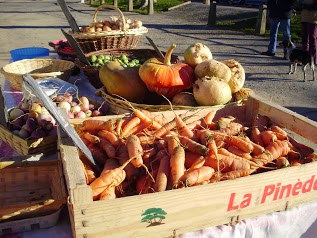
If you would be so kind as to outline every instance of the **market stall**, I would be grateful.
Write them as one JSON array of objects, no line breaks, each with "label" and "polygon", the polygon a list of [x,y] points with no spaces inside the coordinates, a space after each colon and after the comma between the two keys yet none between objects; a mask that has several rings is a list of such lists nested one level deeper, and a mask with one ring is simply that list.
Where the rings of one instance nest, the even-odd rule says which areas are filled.
[{"label": "market stall", "polygon": [[[111,21],[96,22],[97,13],[102,7],[96,10],[92,24],[78,32],[70,32],[68,36],[79,44],[85,55],[69,59],[79,71],[62,79],[67,85],[67,91],[54,91],[80,100],[67,102],[63,99],[56,101],[40,82],[42,72],[25,72],[14,77],[25,80],[13,85],[12,72],[8,74],[1,89],[5,103],[3,109],[8,118],[7,122],[11,127],[14,121],[25,116],[22,112],[17,116],[10,113],[13,108],[21,109],[21,100],[32,98],[26,114],[36,116],[36,103],[51,116],[44,128],[52,129],[56,122],[58,133],[53,136],[53,151],[45,147],[49,134],[33,140],[31,145],[26,143],[31,135],[23,137],[21,124],[19,130],[9,127],[3,139],[14,138],[7,143],[0,142],[2,178],[1,179],[2,213],[0,224],[0,234],[4,237],[120,237],[248,237],[315,237],[317,226],[316,181],[315,177],[316,163],[317,123],[264,99],[251,94],[253,90],[244,88],[245,72],[240,62],[230,59],[221,62],[214,58],[207,46],[199,43],[189,46],[181,60],[173,54],[175,43],[163,53],[147,49],[122,49],[126,47],[135,48],[140,35],[147,32],[140,22],[131,24],[131,34],[121,34],[127,23],[119,10],[121,25],[114,17]],[[80,106],[89,107],[93,99],[108,107],[107,115],[92,116],[92,112]],[[66,73],[66,68],[50,69],[56,78]],[[57,66],[71,64],[57,60]],[[70,95],[68,89],[73,87],[76,92]],[[38,149],[35,153],[29,149],[34,147]],[[116,39],[119,35],[120,41],[106,41]],[[22,143],[28,150],[20,149]],[[60,114],[56,110],[62,104]],[[10,199],[16,195],[15,203]]]}]

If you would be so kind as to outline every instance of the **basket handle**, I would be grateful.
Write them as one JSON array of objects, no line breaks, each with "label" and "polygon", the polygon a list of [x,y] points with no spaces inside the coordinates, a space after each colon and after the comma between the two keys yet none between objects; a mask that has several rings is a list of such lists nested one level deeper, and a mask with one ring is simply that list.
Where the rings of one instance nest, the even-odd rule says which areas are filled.
[{"label": "basket handle", "polygon": [[110,5],[100,5],[100,6],[96,8],[93,18],[93,22],[96,23],[97,21],[97,16],[98,12],[102,9],[112,9],[117,11],[119,15],[119,17],[123,24],[121,29],[119,30],[123,30],[126,29],[126,21],[124,16],[120,9],[114,6]]}]

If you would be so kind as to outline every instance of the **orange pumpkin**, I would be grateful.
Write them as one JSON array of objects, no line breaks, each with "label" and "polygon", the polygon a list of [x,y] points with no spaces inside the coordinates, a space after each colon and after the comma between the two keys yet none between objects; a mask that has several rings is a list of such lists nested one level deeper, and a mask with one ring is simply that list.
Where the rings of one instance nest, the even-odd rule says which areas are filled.
[{"label": "orange pumpkin", "polygon": [[151,58],[144,62],[139,69],[139,75],[148,88],[150,92],[155,92],[160,95],[163,95],[168,98],[171,98],[178,93],[186,89],[191,88],[195,80],[195,76],[193,68],[187,64],[179,62],[177,63],[171,63],[171,59],[172,53],[176,46],[177,45],[173,44],[172,45],[167,52],[164,59],[158,58]]}]

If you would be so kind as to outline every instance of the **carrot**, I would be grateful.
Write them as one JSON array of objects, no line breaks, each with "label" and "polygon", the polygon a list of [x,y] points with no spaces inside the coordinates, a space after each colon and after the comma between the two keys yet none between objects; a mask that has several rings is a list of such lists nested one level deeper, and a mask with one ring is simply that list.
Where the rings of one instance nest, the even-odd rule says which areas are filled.
[{"label": "carrot", "polygon": [[201,124],[203,128],[207,128],[208,126],[208,125],[212,123],[217,111],[218,110],[213,110],[209,112],[201,119]]},{"label": "carrot", "polygon": [[[171,131],[176,127],[176,122],[175,118],[170,121],[166,123],[160,128],[154,131],[151,135],[157,138],[163,137],[165,135]],[[185,115],[181,114],[183,115],[179,115],[179,116],[182,120],[186,120],[186,119]]]},{"label": "carrot", "polygon": [[227,148],[228,151],[236,155],[246,159],[248,160],[252,159],[252,157],[250,153],[247,153],[234,146],[230,145]]},{"label": "carrot", "polygon": [[228,116],[226,117],[220,117],[216,122],[219,130],[223,129],[228,127],[232,121],[236,120],[234,119],[237,119],[232,116]]},{"label": "carrot", "polygon": [[264,145],[263,141],[261,137],[261,132],[258,127],[253,127],[251,130],[251,140],[257,144],[261,146],[265,146]]},{"label": "carrot", "polygon": [[288,133],[283,129],[277,125],[273,125],[269,128],[276,134],[277,138],[277,139],[282,140],[286,140],[288,136]]},{"label": "carrot", "polygon": [[96,161],[96,162],[100,168],[104,168],[103,167],[105,163],[105,162],[108,158],[107,154],[105,154],[105,152],[100,148],[98,144],[90,144],[88,147],[88,148],[91,152],[93,156]]},{"label": "carrot", "polygon": [[141,110],[137,109],[133,109],[134,115],[140,119],[142,121],[140,122],[145,122],[150,125],[153,125],[151,126],[155,129],[158,129],[162,127],[162,125],[156,121],[151,119],[148,115]]},{"label": "carrot", "polygon": [[193,166],[195,166],[194,164],[196,164],[196,166],[199,166],[199,165],[198,161],[202,161],[200,160],[204,159],[204,156],[200,155],[199,154],[188,151],[185,151],[185,168],[188,169]]},{"label": "carrot", "polygon": [[193,139],[194,137],[194,132],[188,128],[187,124],[177,115],[175,113],[175,119],[177,130],[179,135]]},{"label": "carrot", "polygon": [[282,156],[286,156],[289,153],[290,149],[289,145],[288,145],[287,141],[282,141],[276,140],[278,141],[273,142],[268,146],[265,148],[265,152],[258,156],[256,156],[250,161],[252,161],[261,166],[264,165],[265,165]]},{"label": "carrot", "polygon": [[275,142],[277,140],[277,136],[276,135],[273,131],[267,130],[263,131],[260,134],[262,140],[265,146],[267,146],[273,142]]},{"label": "carrot", "polygon": [[105,130],[100,130],[97,134],[97,136],[107,140],[108,141],[114,146],[116,147],[119,146],[120,142],[119,138],[113,133],[109,131]]},{"label": "carrot", "polygon": [[117,168],[108,170],[106,167],[106,171],[102,171],[102,172],[98,178],[96,179],[89,185],[92,189],[92,191],[93,199],[97,199],[100,194],[101,193],[106,189],[109,187],[115,187],[121,184],[126,177],[126,174],[124,170],[125,166],[130,163],[133,158],[132,158],[128,160],[124,163],[124,164]]},{"label": "carrot", "polygon": [[179,183],[178,187],[183,187],[183,186],[187,187],[196,185],[209,180],[211,178],[215,171],[213,168],[206,166],[201,166],[203,167],[193,169],[193,170],[187,172],[179,179]]},{"label": "carrot", "polygon": [[[125,144],[121,144],[117,149],[116,153],[116,157],[118,160],[120,165],[124,164],[128,159],[129,161],[129,157],[127,148]],[[126,176],[129,181],[135,181],[139,175],[140,174],[140,170],[136,168],[130,163],[126,165],[126,166],[124,169],[126,173]]]},{"label": "carrot", "polygon": [[153,114],[152,112],[142,109],[141,108],[141,112],[142,112],[151,119],[156,122],[160,124],[161,126],[167,123],[167,121],[163,114]]},{"label": "carrot", "polygon": [[219,129],[221,130],[219,131],[228,135],[237,135],[241,133],[242,131],[243,125],[237,122],[230,122],[227,126],[227,127]]},{"label": "carrot", "polygon": [[220,154],[220,152],[219,152],[217,157],[219,159],[216,159],[216,158],[211,156],[207,158],[205,162],[205,166],[209,166],[218,171],[225,172],[231,171],[234,170],[247,169],[251,168],[249,161],[241,159],[238,159],[237,157],[226,155]]},{"label": "carrot", "polygon": [[121,137],[126,137],[132,128],[133,128],[139,124],[140,124],[141,120],[137,117],[133,117],[126,122],[128,123],[124,123],[122,126]]},{"label": "carrot", "polygon": [[166,143],[167,141],[168,151],[169,155],[172,155],[175,148],[180,145],[180,142],[178,137],[174,135],[169,135],[165,137]]},{"label": "carrot", "polygon": [[87,185],[88,185],[97,178],[97,176],[95,172],[92,167],[89,163],[84,162],[84,157],[83,159],[81,155],[81,164],[83,168],[86,180]]},{"label": "carrot", "polygon": [[[187,171],[190,171],[194,169],[202,167],[205,163],[206,157],[197,155],[199,156],[196,160],[192,162],[191,166],[189,167]],[[186,153],[185,155],[185,169],[186,167]]]},{"label": "carrot", "polygon": [[168,156],[163,156],[165,157],[161,158],[160,163],[156,177],[156,179],[154,185],[154,191],[158,192],[163,191],[165,191],[167,188],[168,179],[170,172],[170,157]]},{"label": "carrot", "polygon": [[127,138],[126,142],[127,150],[128,150],[129,158],[134,158],[131,162],[137,169],[143,165],[143,158],[142,160],[143,153],[143,149],[140,142],[139,138],[135,135],[131,135]]},{"label": "carrot", "polygon": [[265,150],[265,148],[259,144],[257,144],[251,140],[250,139],[250,138],[246,136],[244,137],[240,137],[240,138],[245,140],[252,144],[253,146],[253,151],[250,153],[253,155],[258,155],[262,154]]},{"label": "carrot", "polygon": [[100,193],[99,198],[99,200],[104,200],[115,199],[116,197],[115,191],[116,187],[110,186],[111,187],[107,187],[104,191]]},{"label": "carrot", "polygon": [[151,121],[144,121],[146,122],[141,122],[131,129],[131,130],[124,134],[125,138],[126,137],[132,134],[137,134],[142,131],[146,129],[151,127],[153,124],[153,122]]},{"label": "carrot", "polygon": [[89,141],[91,143],[92,143],[96,144],[100,142],[100,138],[99,137],[92,134],[86,131],[83,135],[85,139]]},{"label": "carrot", "polygon": [[185,151],[182,146],[177,146],[174,150],[170,158],[171,177],[172,181],[172,186],[173,188],[177,188],[179,180],[180,177],[184,174],[185,170]]},{"label": "carrot", "polygon": [[126,121],[122,118],[118,118],[116,121],[115,132],[117,136],[121,136],[123,122]]},{"label": "carrot", "polygon": [[88,119],[83,121],[83,130],[91,131],[98,130],[104,130],[113,131],[115,127],[115,124],[113,120],[109,120],[105,121],[92,119]]},{"label": "carrot", "polygon": [[287,167],[291,166],[290,165],[289,161],[286,157],[282,156],[278,158],[277,158],[275,162],[276,164],[276,166],[278,169]]},{"label": "carrot", "polygon": [[221,141],[223,141],[229,145],[231,145],[235,146],[245,152],[250,153],[253,151],[253,144],[247,141],[241,137],[239,136],[230,136],[225,134],[218,131],[210,131],[210,132],[215,140],[216,140],[216,142],[220,140]]},{"label": "carrot", "polygon": [[100,141],[99,145],[102,150],[106,153],[109,158],[115,158],[116,154],[116,149],[108,140],[101,138],[100,137]]},{"label": "carrot", "polygon": [[136,190],[138,194],[145,194],[154,192],[153,185],[154,187],[154,181],[152,178],[157,176],[157,174],[158,170],[156,169],[147,174],[143,174],[136,182]]},{"label": "carrot", "polygon": [[205,155],[208,153],[208,148],[205,146],[187,137],[182,136],[178,136],[179,139],[181,144],[182,144],[186,151],[187,150],[188,150],[194,153],[197,153],[204,156]]},{"label": "carrot", "polygon": [[221,181],[226,180],[234,179],[246,176],[248,176],[255,172],[255,169],[253,168],[249,169],[243,169],[231,171],[225,173],[221,173],[220,178],[216,178],[211,180],[211,182]]}]

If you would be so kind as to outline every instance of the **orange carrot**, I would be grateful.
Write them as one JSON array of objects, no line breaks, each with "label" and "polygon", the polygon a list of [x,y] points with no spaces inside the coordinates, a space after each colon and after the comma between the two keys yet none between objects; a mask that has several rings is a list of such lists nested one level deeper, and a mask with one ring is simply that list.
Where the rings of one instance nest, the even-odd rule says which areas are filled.
[{"label": "orange carrot", "polygon": [[133,117],[127,121],[128,122],[123,125],[122,126],[121,137],[125,137],[129,134],[130,130],[139,124],[140,124],[141,120],[137,117]]},{"label": "orange carrot", "polygon": [[154,121],[155,121],[161,125],[161,126],[167,123],[167,121],[163,114],[153,114],[152,112],[145,110],[141,109],[141,113],[142,112],[147,116]]},{"label": "orange carrot", "polygon": [[209,166],[218,171],[220,170],[222,172],[226,172],[234,170],[247,169],[251,168],[250,162],[246,160],[240,159],[237,157],[220,154],[220,150],[218,154],[218,159],[215,158],[210,156],[209,158],[208,156],[205,162],[205,166]]},{"label": "orange carrot", "polygon": [[251,130],[251,140],[255,143],[263,147],[264,145],[263,141],[261,137],[261,133],[258,127],[253,127]]},{"label": "orange carrot", "polygon": [[251,161],[252,161],[261,166],[264,165],[265,165],[282,156],[286,156],[289,153],[290,149],[289,145],[288,145],[287,141],[282,141],[276,140],[278,141],[273,142],[268,146],[265,148],[265,152],[258,156],[254,157]]},{"label": "orange carrot", "polygon": [[100,193],[99,198],[99,200],[104,200],[115,199],[116,197],[115,191],[116,187],[110,186],[111,187],[107,187],[104,191]]},{"label": "orange carrot", "polygon": [[193,139],[194,137],[194,132],[188,128],[186,123],[177,115],[175,113],[175,119],[177,130],[179,135],[187,137]]},{"label": "orange carrot", "polygon": [[178,187],[183,187],[183,186],[187,187],[196,185],[209,180],[211,178],[215,171],[213,168],[206,166],[201,166],[203,167],[193,169],[193,170],[187,172],[179,179],[179,183]]},{"label": "orange carrot", "polygon": [[83,168],[86,180],[87,185],[88,185],[97,178],[97,176],[95,172],[90,164],[86,162],[83,162],[86,160],[83,158],[81,158],[81,164]]},{"label": "orange carrot", "polygon": [[100,137],[107,140],[108,141],[114,146],[117,147],[120,143],[120,141],[118,137],[113,133],[109,131],[105,130],[101,130],[96,134]]},{"label": "orange carrot", "polygon": [[139,139],[136,135],[131,135],[127,138],[126,143],[126,144],[130,160],[132,158],[133,158],[131,162],[136,168],[143,166],[143,157],[142,159],[143,153],[143,149]]},{"label": "orange carrot", "polygon": [[187,137],[182,136],[178,136],[179,139],[181,144],[182,144],[186,151],[187,150],[188,150],[194,153],[197,153],[201,155],[206,155],[208,152],[208,148],[205,146]]},{"label": "orange carrot", "polygon": [[255,169],[253,168],[251,169],[243,169],[231,171],[225,173],[221,173],[220,178],[216,178],[211,180],[211,182],[221,181],[226,180],[234,179],[246,176],[248,176],[255,172]]},{"label": "orange carrot", "polygon": [[231,122],[227,125],[227,127],[219,129],[221,130],[219,131],[228,135],[237,135],[242,132],[243,125],[237,122]]},{"label": "orange carrot", "polygon": [[115,187],[121,184],[126,177],[126,174],[124,170],[125,166],[130,163],[132,159],[129,159],[129,160],[119,167],[114,169],[109,169],[111,170],[106,169],[107,171],[101,173],[99,177],[96,179],[89,185],[92,189],[93,199],[97,199],[100,194],[101,193],[106,189],[111,186]]},{"label": "orange carrot", "polygon": [[102,150],[105,151],[105,152],[109,158],[114,158],[116,155],[116,149],[108,140],[101,138],[100,137],[100,141],[99,145]]},{"label": "orange carrot", "polygon": [[171,176],[172,182],[172,186],[173,188],[177,188],[179,180],[180,177],[184,174],[185,170],[185,151],[182,146],[177,146],[174,150],[170,158]]},{"label": "orange carrot", "polygon": [[145,122],[141,122],[134,127],[128,132],[124,135],[126,137],[132,134],[138,134],[138,133],[143,131],[148,128],[150,128],[153,124],[153,122],[151,121],[147,121]]},{"label": "orange carrot", "polygon": [[252,157],[250,153],[247,153],[234,146],[230,145],[227,148],[228,151],[236,155],[249,160],[253,158]]},{"label": "orange carrot", "polygon": [[[120,165],[124,164],[125,162],[129,160],[129,156],[127,148],[125,144],[121,144],[117,149],[116,153],[116,157],[118,160]],[[139,175],[140,174],[140,170],[136,168],[131,164],[133,163],[128,163],[124,169],[126,173],[126,176],[129,181],[135,181]]]},{"label": "orange carrot", "polygon": [[156,177],[156,179],[154,185],[154,191],[158,192],[163,191],[165,191],[167,188],[168,180],[170,172],[170,157],[168,156],[163,156],[165,157],[161,158],[160,163]]},{"label": "orange carrot", "polygon": [[265,150],[265,148],[259,144],[257,144],[251,140],[250,139],[250,138],[246,136],[244,137],[240,137],[240,138],[245,140],[249,142],[253,145],[253,150],[251,154],[254,155],[258,155],[262,154]]},{"label": "orange carrot", "polygon": [[175,148],[180,145],[180,142],[178,137],[174,135],[169,135],[165,137],[166,143],[167,141],[168,151],[169,155],[172,155],[174,151]]},{"label": "orange carrot", "polygon": [[92,134],[86,131],[83,135],[85,139],[89,141],[90,143],[94,143],[95,144],[100,142],[100,138],[99,137]]},{"label": "orange carrot", "polygon": [[199,166],[199,165],[198,161],[202,161],[203,158],[204,160],[204,156],[200,155],[199,154],[188,151],[185,151],[185,168],[188,169],[193,166],[193,167],[198,166]]},{"label": "orange carrot", "polygon": [[118,118],[116,121],[115,132],[117,136],[121,136],[122,130],[122,126],[125,120],[122,118]]},{"label": "orange carrot", "polygon": [[218,110],[213,110],[209,112],[201,119],[201,124],[203,128],[207,128],[208,126],[208,125],[212,123],[217,111]]},{"label": "orange carrot", "polygon": [[273,131],[268,130],[264,130],[266,131],[262,131],[261,134],[260,132],[261,138],[265,146],[267,146],[273,142],[275,142],[277,140],[277,136],[276,135]]},{"label": "orange carrot", "polygon": [[103,167],[105,163],[105,162],[108,158],[107,154],[100,148],[98,144],[90,144],[88,147],[88,148],[91,152],[93,156],[96,161],[96,162],[100,168],[104,168]]},{"label": "orange carrot", "polygon": [[138,194],[145,194],[154,192],[153,185],[154,187],[154,182],[153,177],[156,177],[157,175],[158,170],[156,169],[147,174],[143,174],[136,182],[136,189]]},{"label": "orange carrot", "polygon": [[115,127],[115,124],[113,120],[109,120],[105,121],[92,119],[88,119],[83,121],[83,130],[91,131],[98,130],[104,130],[113,131]]},{"label": "orange carrot", "polygon": [[156,121],[151,119],[146,113],[143,113],[143,111],[138,109],[133,109],[134,115],[140,119],[142,123],[143,122],[147,122],[145,123],[153,126],[152,127],[155,129],[158,129],[162,127],[162,125]]},{"label": "orange carrot", "polygon": [[272,125],[270,128],[276,135],[279,140],[286,140],[288,136],[288,133],[283,129],[277,125]]}]

